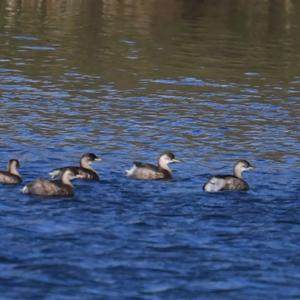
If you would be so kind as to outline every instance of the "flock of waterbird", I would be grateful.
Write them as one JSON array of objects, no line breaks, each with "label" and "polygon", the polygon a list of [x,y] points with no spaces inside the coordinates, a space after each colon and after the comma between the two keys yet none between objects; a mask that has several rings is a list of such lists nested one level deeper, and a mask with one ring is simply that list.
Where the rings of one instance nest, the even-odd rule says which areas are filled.
[{"label": "flock of waterbird", "polygon": [[[29,183],[22,188],[22,193],[41,196],[73,196],[73,186],[71,181],[76,178],[87,180],[92,180],[99,181],[99,177],[95,170],[91,166],[93,162],[98,161],[102,159],[93,153],[87,153],[82,155],[79,166],[69,166],[56,169],[49,173],[51,179],[45,179],[41,178]],[[134,162],[132,168],[125,173],[129,178],[145,180],[164,180],[172,178],[172,172],[169,166],[172,163],[178,163],[181,161],[176,159],[174,154],[170,152],[166,152],[161,154],[156,165],[138,162]],[[247,160],[239,160],[235,165],[233,175],[219,175],[211,176],[203,186],[203,191],[208,192],[235,191],[245,191],[249,189],[247,182],[242,177],[243,172],[254,168]],[[15,159],[11,159],[8,163],[7,171],[0,171],[0,183],[7,184],[20,184],[22,179],[18,169],[20,165],[19,161]]]}]

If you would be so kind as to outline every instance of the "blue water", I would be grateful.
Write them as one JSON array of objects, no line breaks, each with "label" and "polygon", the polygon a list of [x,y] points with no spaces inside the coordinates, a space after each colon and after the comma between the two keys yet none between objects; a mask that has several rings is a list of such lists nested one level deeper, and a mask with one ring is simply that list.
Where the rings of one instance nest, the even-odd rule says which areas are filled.
[{"label": "blue water", "polygon": [[[211,38],[214,30],[208,15],[202,20],[180,18],[175,28],[155,32],[156,17],[150,29],[148,22],[132,23],[130,5],[120,15],[109,8],[101,13],[102,28],[91,25],[85,16],[88,3],[81,8],[75,7],[67,15],[61,7],[47,13],[46,21],[40,20],[33,7],[22,8],[19,22],[14,23],[14,9],[7,5],[1,14],[5,17],[0,42],[4,46],[0,51],[0,169],[5,169],[9,158],[20,159],[23,184],[16,186],[0,186],[0,299],[275,299],[300,299],[300,221],[300,167],[300,122],[300,70],[295,63],[299,58],[299,46],[292,45],[288,36],[256,43],[256,58],[233,55],[252,44],[236,29],[230,32],[220,25],[216,40]],[[101,182],[74,181],[75,196],[71,198],[42,198],[20,194],[21,186],[39,177],[45,177],[54,168],[77,163],[84,152],[94,152],[104,160],[93,165],[101,177]],[[209,194],[202,192],[202,186],[210,174],[231,173],[234,162],[240,158],[249,160],[257,169],[244,175],[251,188],[248,192]],[[124,174],[135,160],[155,163],[160,153],[167,150],[172,152],[184,163],[173,165],[174,179],[167,181],[140,181],[127,179]],[[81,19],[81,32],[69,31],[76,16]],[[289,57],[279,61],[277,56],[279,47],[288,49]],[[97,13],[89,17],[97,24]],[[220,44],[223,51],[211,52]],[[290,17],[293,24],[299,26],[299,21]],[[169,15],[178,16],[172,10]]]}]

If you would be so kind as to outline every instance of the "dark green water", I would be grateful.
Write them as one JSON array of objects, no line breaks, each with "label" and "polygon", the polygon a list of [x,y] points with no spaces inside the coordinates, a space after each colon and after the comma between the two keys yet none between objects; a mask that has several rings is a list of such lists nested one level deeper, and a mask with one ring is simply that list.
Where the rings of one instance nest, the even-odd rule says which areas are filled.
[{"label": "dark green water", "polygon": [[[116,1],[5,1],[0,3],[0,169],[4,169],[9,158],[20,159],[24,183],[46,175],[52,168],[77,163],[82,153],[95,151],[104,160],[95,166],[102,179],[100,183],[76,181],[73,200],[31,198],[20,193],[20,187],[1,186],[0,207],[0,299],[291,299],[300,299],[299,271],[300,159],[300,2],[295,0],[277,1],[182,1],[178,0]],[[145,182],[128,180],[123,173],[136,160],[155,162],[159,153],[171,149],[184,163],[174,166],[174,180],[167,182]],[[247,193],[204,194],[201,187],[210,174],[229,173],[238,158],[247,159],[256,166],[256,171],[244,175],[251,188]]]}]

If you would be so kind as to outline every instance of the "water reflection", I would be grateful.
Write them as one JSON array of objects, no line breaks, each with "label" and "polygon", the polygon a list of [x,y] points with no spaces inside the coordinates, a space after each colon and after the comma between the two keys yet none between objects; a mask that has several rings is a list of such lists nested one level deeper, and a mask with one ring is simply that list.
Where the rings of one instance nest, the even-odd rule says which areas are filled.
[{"label": "water reflection", "polygon": [[[252,2],[242,1],[164,1],[163,3],[154,1],[90,1],[88,5],[83,1],[4,1],[2,5],[5,14],[5,29],[18,28],[17,23],[24,22],[29,27],[25,31],[37,37],[44,35],[53,44],[58,42],[63,49],[64,45],[73,51],[61,53],[64,58],[68,57],[68,63],[79,65],[83,73],[92,71],[96,74],[100,67],[105,73],[107,80],[111,79],[105,70],[110,67],[118,66],[119,78],[125,80],[130,77],[134,80],[134,74],[141,73],[147,78],[156,74],[162,64],[170,67],[174,77],[180,76],[183,67],[188,68],[192,75],[196,75],[194,65],[205,77],[215,75],[217,69],[233,68],[239,71],[249,71],[265,69],[274,72],[272,68],[276,63],[287,80],[298,74],[294,63],[300,58],[290,54],[291,49],[299,48],[299,39],[290,38],[299,34],[297,24],[298,3],[291,1],[258,1]],[[138,60],[140,63],[132,65],[132,60]],[[33,10],[36,14],[34,18],[30,17]],[[111,61],[115,62],[114,66],[107,63]],[[37,43],[32,43],[33,51]],[[243,65],[246,60],[248,68]],[[42,45],[47,49],[50,45]],[[224,70],[220,75],[225,76]],[[226,61],[222,58],[226,55]]]}]

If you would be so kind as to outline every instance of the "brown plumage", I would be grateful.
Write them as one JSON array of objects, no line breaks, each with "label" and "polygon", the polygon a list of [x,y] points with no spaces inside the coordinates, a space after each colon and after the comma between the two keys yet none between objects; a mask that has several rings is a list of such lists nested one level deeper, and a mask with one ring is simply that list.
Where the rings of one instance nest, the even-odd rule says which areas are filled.
[{"label": "brown plumage", "polygon": [[0,183],[9,184],[18,184],[22,182],[21,176],[18,171],[18,169],[20,166],[20,164],[18,160],[14,159],[10,160],[9,160],[8,164],[7,171],[0,171]]},{"label": "brown plumage", "polygon": [[244,160],[240,160],[235,164],[234,171],[234,175],[218,175],[210,177],[208,181],[204,184],[203,189],[204,191],[209,192],[232,191],[246,191],[249,189],[249,185],[247,183],[242,177],[242,173],[245,171],[251,170],[254,168],[248,161]]},{"label": "brown plumage", "polygon": [[73,186],[71,180],[76,178],[80,178],[80,175],[73,170],[67,169],[63,173],[60,180],[54,180],[38,179],[26,185],[22,190],[23,193],[28,194],[43,196],[73,196]]},{"label": "brown plumage", "polygon": [[68,169],[72,170],[73,172],[77,172],[81,177],[80,176],[81,179],[90,180],[99,180],[99,177],[95,170],[91,167],[91,164],[96,161],[101,161],[101,158],[100,158],[93,153],[87,153],[83,155],[82,156],[80,160],[80,165],[79,167],[75,166],[71,166],[55,169],[49,173],[49,174],[52,179],[56,178],[60,178],[65,170]]},{"label": "brown plumage", "polygon": [[180,162],[179,160],[175,159],[175,155],[173,153],[167,152],[168,153],[163,153],[159,158],[158,165],[148,164],[138,162],[134,162],[134,166],[129,170],[126,171],[128,177],[130,178],[148,180],[168,179],[172,178],[172,172],[168,165],[169,163],[173,163]]}]

